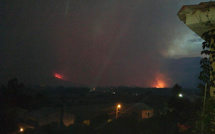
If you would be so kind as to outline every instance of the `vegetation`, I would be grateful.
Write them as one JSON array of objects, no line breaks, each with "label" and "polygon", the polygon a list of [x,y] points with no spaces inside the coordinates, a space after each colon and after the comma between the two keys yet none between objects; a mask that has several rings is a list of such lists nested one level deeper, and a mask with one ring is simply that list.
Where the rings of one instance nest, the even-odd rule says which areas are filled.
[{"label": "vegetation", "polygon": [[[215,29],[213,29],[209,31],[204,33],[202,37],[203,38],[206,40],[202,43],[203,51],[200,53],[206,55],[206,57],[201,60],[200,65],[201,63],[202,72],[200,72],[200,74],[199,78],[203,83],[204,85],[206,82],[207,86],[204,88],[203,84],[199,86],[202,87],[202,91],[206,90],[206,92],[204,92],[208,94],[208,93],[211,87],[215,87],[215,69],[214,71],[213,66],[215,59]],[[207,100],[203,102],[202,114],[201,115],[201,120],[196,122],[196,128],[194,131],[195,133],[208,134],[214,134],[215,132],[214,127],[215,129],[215,102],[214,98],[209,97],[211,96],[205,94],[203,99]]]}]

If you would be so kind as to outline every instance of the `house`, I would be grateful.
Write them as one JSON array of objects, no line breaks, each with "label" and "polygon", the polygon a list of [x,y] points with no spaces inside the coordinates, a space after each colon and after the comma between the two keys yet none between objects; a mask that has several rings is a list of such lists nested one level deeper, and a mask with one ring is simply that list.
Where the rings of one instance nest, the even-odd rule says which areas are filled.
[{"label": "house", "polygon": [[127,115],[134,116],[135,116],[139,119],[141,119],[141,120],[153,117],[154,111],[153,109],[144,103],[132,103],[132,104],[123,104],[122,107],[124,106],[125,107],[122,112]]},{"label": "house", "polygon": [[[61,109],[62,108],[56,108],[44,107],[42,108],[28,113],[25,119],[27,121],[25,122],[34,126],[38,126],[47,125],[55,122],[60,123]],[[66,112],[64,112],[63,117],[63,124],[66,126],[70,126],[68,125],[74,124],[74,115],[70,114]]]}]

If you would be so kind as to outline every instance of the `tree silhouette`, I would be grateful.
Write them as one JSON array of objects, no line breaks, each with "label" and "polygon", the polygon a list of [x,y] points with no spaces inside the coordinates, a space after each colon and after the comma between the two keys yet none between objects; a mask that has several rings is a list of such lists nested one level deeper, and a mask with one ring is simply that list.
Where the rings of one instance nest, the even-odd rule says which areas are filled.
[{"label": "tree silhouette", "polygon": [[178,96],[178,94],[182,92],[182,87],[180,85],[176,84],[173,86],[172,92],[174,97]]}]

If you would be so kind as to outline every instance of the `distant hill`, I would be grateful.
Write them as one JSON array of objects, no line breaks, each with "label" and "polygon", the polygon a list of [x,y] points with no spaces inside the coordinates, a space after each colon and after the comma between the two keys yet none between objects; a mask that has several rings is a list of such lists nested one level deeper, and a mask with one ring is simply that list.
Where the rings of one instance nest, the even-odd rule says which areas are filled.
[{"label": "distant hill", "polygon": [[[171,81],[170,89],[172,86],[177,83],[183,87],[181,88],[188,88],[190,89],[197,88],[197,87],[200,82],[198,79],[200,71],[201,71],[200,64],[201,57],[185,57],[187,58],[173,59],[165,59],[162,64],[161,71],[165,72],[163,73],[169,76],[168,77]],[[46,86],[50,85],[56,87],[60,86],[71,87],[86,87],[86,86],[81,84],[63,80],[57,79],[53,77],[51,77],[49,81],[46,84]],[[126,86],[128,85],[124,85],[122,86]],[[43,84],[42,82],[41,84]]]},{"label": "distant hill", "polygon": [[199,57],[189,57],[189,58],[171,59],[166,59],[165,70],[167,69],[167,71],[169,74],[169,76],[173,82],[177,83],[183,87],[184,88],[196,88],[198,85],[200,81],[198,79],[199,74],[201,70],[200,65],[200,60],[203,58]]}]

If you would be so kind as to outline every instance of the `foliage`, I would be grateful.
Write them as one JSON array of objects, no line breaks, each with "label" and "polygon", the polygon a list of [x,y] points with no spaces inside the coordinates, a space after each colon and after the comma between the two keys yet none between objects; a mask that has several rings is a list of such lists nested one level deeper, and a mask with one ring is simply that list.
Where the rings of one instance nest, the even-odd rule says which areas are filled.
[{"label": "foliage", "polygon": [[206,102],[207,106],[206,104],[205,111],[204,119],[205,125],[205,132],[208,134],[214,134],[215,132],[215,99],[213,98],[208,98]]},{"label": "foliage", "polygon": [[[215,38],[215,29],[213,29],[203,34],[202,37],[205,41],[202,44],[203,52],[202,50],[201,54],[204,54],[206,57],[201,60],[200,63],[202,70],[200,73],[199,78],[203,83],[207,83],[207,90],[211,89],[209,88],[215,86],[215,69],[214,71],[213,66],[215,59],[215,42],[214,44]],[[198,116],[202,117],[201,118],[200,120],[196,121],[196,128],[194,129],[194,133],[201,133],[214,134],[215,132],[214,127],[215,129],[215,99],[210,97],[208,97],[203,105],[202,114]],[[204,86],[202,85],[199,86],[203,89]]]},{"label": "foliage", "polygon": [[201,60],[200,63],[202,70],[200,73],[199,78],[201,81],[208,84],[208,87],[213,86],[215,86],[214,81],[215,81],[215,77],[210,77],[215,75],[215,73],[213,69],[212,64],[215,60],[215,42],[214,44],[215,36],[215,29],[214,29],[212,30],[211,30],[207,32],[205,32],[202,36],[205,40],[202,44],[203,52],[202,50],[201,54],[204,54],[206,57]]}]

